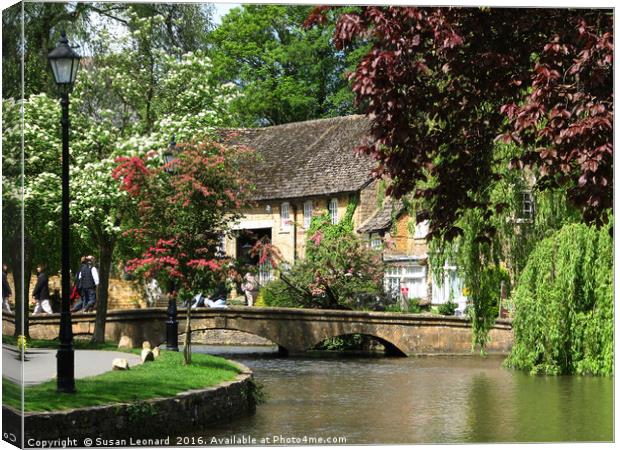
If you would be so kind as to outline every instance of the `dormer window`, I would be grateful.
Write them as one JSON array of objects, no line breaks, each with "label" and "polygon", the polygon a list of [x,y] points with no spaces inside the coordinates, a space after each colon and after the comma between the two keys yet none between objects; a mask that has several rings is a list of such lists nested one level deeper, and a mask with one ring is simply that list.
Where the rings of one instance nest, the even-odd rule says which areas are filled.
[{"label": "dormer window", "polygon": [[290,216],[289,212],[290,206],[288,202],[285,202],[281,204],[280,215],[281,223],[280,228],[282,232],[289,232],[291,227],[291,223]]},{"label": "dormer window", "polygon": [[335,225],[336,224],[337,224],[339,219],[338,216],[338,199],[334,198],[330,200],[329,205],[329,212],[331,220],[331,224]]},{"label": "dormer window", "polygon": [[303,224],[304,228],[308,229],[309,228],[311,224],[313,208],[313,204],[312,201],[306,201],[303,205]]}]

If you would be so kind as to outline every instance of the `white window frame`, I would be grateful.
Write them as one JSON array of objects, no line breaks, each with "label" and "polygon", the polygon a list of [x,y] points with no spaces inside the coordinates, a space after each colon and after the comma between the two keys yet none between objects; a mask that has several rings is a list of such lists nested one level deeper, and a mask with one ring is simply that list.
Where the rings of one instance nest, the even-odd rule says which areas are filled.
[{"label": "white window frame", "polygon": [[291,228],[290,211],[290,202],[283,202],[280,207],[280,232],[290,232]]},{"label": "white window frame", "polygon": [[331,198],[328,207],[332,225],[338,224],[339,219],[338,214],[338,199],[336,198]]},{"label": "white window frame", "polygon": [[303,225],[305,229],[309,228],[311,224],[313,209],[313,204],[312,200],[309,200],[303,203]]},{"label": "white window frame", "polygon": [[383,241],[382,236],[378,233],[371,233],[370,235],[369,242],[369,246],[371,249],[378,250],[382,250],[383,246]]},{"label": "white window frame", "polygon": [[520,210],[520,214],[518,220],[520,222],[524,222],[528,223],[533,221],[535,211],[534,200],[533,196],[531,191],[522,191],[521,194]]},{"label": "white window frame", "polygon": [[428,220],[425,220],[421,222],[416,224],[414,238],[417,239],[425,239],[428,233],[429,228],[429,224]]},{"label": "white window frame", "polygon": [[428,296],[427,281],[427,267],[425,266],[413,263],[407,263],[396,265],[386,265],[384,276],[384,289],[393,295],[400,297],[401,293],[401,288],[405,286],[409,287],[414,284],[418,284],[418,290],[409,288],[407,296],[408,299],[418,298],[426,300]]}]

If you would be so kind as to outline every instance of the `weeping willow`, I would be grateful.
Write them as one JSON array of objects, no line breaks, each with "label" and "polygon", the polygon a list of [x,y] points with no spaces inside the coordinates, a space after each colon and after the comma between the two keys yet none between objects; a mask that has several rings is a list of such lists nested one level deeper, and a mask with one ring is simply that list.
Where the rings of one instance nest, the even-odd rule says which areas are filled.
[{"label": "weeping willow", "polygon": [[[430,241],[429,256],[434,278],[439,281],[443,280],[443,268],[446,263],[457,266],[459,276],[463,279],[471,305],[469,315],[472,321],[473,338],[472,347],[480,349],[483,353],[492,327],[497,316],[502,280],[509,292],[513,290],[536,244],[555,233],[565,225],[580,222],[579,212],[568,204],[565,191],[549,189],[539,190],[535,189],[535,174],[506,169],[505,161],[515,156],[518,149],[501,145],[497,149],[498,163],[496,168],[497,178],[477,199],[481,204],[489,204],[495,212],[490,215],[485,210],[475,208],[464,211],[456,225],[463,230],[462,235],[449,242],[440,237]],[[526,192],[532,196],[533,210],[531,215],[523,216],[523,196]]]},{"label": "weeping willow", "polygon": [[519,278],[514,297],[515,311],[513,326],[516,341],[506,362],[507,366],[528,371],[532,373],[613,375],[613,243],[610,232],[611,222],[607,227],[599,230],[580,224],[568,225],[537,244]]}]

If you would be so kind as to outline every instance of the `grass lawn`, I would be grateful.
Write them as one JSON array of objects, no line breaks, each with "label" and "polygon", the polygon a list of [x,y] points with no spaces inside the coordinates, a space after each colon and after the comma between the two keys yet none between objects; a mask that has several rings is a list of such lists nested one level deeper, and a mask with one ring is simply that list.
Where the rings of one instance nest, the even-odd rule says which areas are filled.
[{"label": "grass lawn", "polygon": [[[95,344],[91,343],[90,339],[74,339],[73,343],[75,348],[73,349],[104,350],[126,351],[126,349],[118,349],[116,343],[111,343]],[[27,344],[27,348],[42,348],[57,349],[59,344],[59,340],[28,339]],[[2,335],[2,343],[15,346],[17,345],[17,338],[14,336]]]},{"label": "grass lawn", "polygon": [[[183,353],[162,351],[160,357],[153,362],[135,366],[127,371],[113,371],[91,377],[76,380],[76,394],[57,394],[56,389],[56,380],[25,388],[25,411],[55,411],[83,407],[119,403],[128,403],[158,397],[169,397],[184,391],[214,386],[224,381],[232,381],[239,372],[237,367],[223,358],[201,354],[192,354],[192,365],[188,366],[183,365]],[[20,386],[3,377],[3,402],[17,409],[20,409]]]}]

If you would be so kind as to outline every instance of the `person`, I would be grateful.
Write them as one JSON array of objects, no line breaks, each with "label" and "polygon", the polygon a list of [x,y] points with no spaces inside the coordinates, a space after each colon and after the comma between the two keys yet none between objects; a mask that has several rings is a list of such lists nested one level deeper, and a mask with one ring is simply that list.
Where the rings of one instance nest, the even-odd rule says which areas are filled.
[{"label": "person", "polygon": [[255,296],[258,290],[258,287],[255,276],[250,272],[247,272],[244,277],[244,283],[240,286],[245,295],[246,299],[247,306],[253,306]]},{"label": "person", "polygon": [[87,256],[82,259],[82,263],[77,276],[78,278],[78,289],[80,293],[81,301],[73,308],[73,312],[81,310],[84,312],[88,312],[94,309],[96,301],[96,289],[99,283],[99,278],[97,269],[94,265],[94,256]]},{"label": "person", "polygon": [[145,283],[145,288],[147,303],[148,307],[156,306],[158,302],[162,295],[162,291],[157,281],[154,277],[151,277],[149,281]]},{"label": "person", "polygon": [[43,265],[38,265],[36,269],[37,271],[37,281],[33,293],[33,298],[36,303],[33,314],[36,315],[41,313],[52,314],[53,312],[49,300],[49,280],[43,269]]},{"label": "person", "polygon": [[61,295],[60,290],[59,288],[55,288],[54,287],[53,292],[50,296],[50,302],[52,310],[53,311],[60,311],[61,309]]},{"label": "person", "polygon": [[2,297],[3,299],[2,308],[4,311],[11,312],[9,302],[9,298],[12,294],[12,291],[8,282],[8,266],[5,264],[3,264],[2,269]]}]

